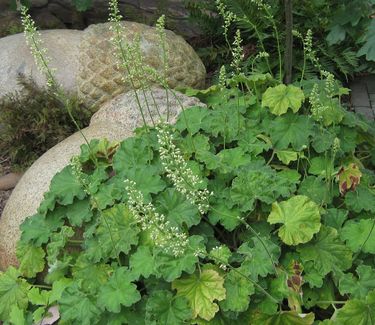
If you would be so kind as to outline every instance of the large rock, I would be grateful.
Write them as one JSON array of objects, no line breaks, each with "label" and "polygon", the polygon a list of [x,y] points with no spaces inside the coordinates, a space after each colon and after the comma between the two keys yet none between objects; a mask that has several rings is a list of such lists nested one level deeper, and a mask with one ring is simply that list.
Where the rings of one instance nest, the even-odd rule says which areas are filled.
[{"label": "large rock", "polygon": [[[173,123],[181,111],[183,107],[200,106],[204,105],[196,97],[188,97],[176,91],[168,90],[168,96],[165,89],[154,87],[149,91],[143,92],[138,89],[137,93],[147,125],[151,125],[161,119]],[[116,97],[102,106],[92,117],[90,122],[90,126],[100,123],[108,123],[109,126],[114,121],[123,125],[125,129],[131,130],[144,124],[140,109],[133,91],[131,91]]]},{"label": "large rock", "polygon": [[[21,74],[27,77],[32,77],[40,87],[45,85],[45,77],[39,71],[30,52],[30,50],[26,42],[23,33],[9,36],[0,39],[0,98],[5,95],[17,90],[23,89],[17,84],[17,77]],[[48,54],[51,59],[50,66],[56,69],[56,78],[66,91],[71,92],[75,92],[79,60],[79,46],[83,32],[74,30],[49,30],[40,32],[44,45],[48,50]]]},{"label": "large rock", "polygon": [[[35,214],[43,198],[44,193],[48,190],[50,182],[53,176],[68,164],[72,156],[79,154],[81,145],[85,142],[78,132],[52,148],[43,155],[28,169],[15,188],[6,205],[0,220],[0,270],[4,270],[10,265],[17,265],[15,250],[16,243],[20,235],[19,226],[27,217]],[[134,127],[144,125],[136,103],[134,92],[130,92],[118,96],[109,102],[93,116],[89,127],[83,130],[85,136],[89,139],[106,137],[113,142],[131,136]],[[165,117],[167,113],[168,106],[170,121],[174,121],[181,110],[180,102],[184,107],[202,105],[197,99],[191,98],[176,92],[177,100],[170,92],[168,103],[165,94],[165,90],[153,89],[154,98],[158,108],[158,113],[154,105],[150,105],[151,118],[147,107],[144,112],[149,123],[152,119],[157,122],[160,114]],[[146,107],[146,103],[142,91],[138,92],[142,107]],[[148,90],[145,94],[148,102],[153,98]]]},{"label": "large rock", "polygon": [[[125,71],[118,68],[118,60],[114,54],[115,50],[110,40],[113,34],[110,30],[110,23],[91,25],[84,32],[80,48],[80,69],[78,77],[78,84],[79,96],[91,107],[95,107],[114,97],[133,88]],[[168,57],[169,67],[166,73],[168,83],[171,88],[187,86],[198,88],[204,85],[206,72],[203,63],[190,45],[181,37],[170,31],[166,31],[166,45],[168,49]],[[144,59],[144,64],[153,67],[162,74],[163,68],[163,55],[159,43],[159,37],[156,29],[147,25],[130,22],[122,22],[123,28],[123,39],[127,42],[132,42],[138,34],[140,38],[140,46]]]},{"label": "large rock", "polygon": [[[67,92],[77,92],[87,106],[96,110],[105,102],[114,97],[131,89],[131,85],[124,71],[118,71],[118,62],[114,54],[114,49],[110,40],[112,34],[109,29],[109,23],[90,25],[85,31],[67,30],[55,30],[41,31],[41,38],[51,60],[50,67],[56,69],[55,75],[57,80]],[[21,89],[17,82],[17,77],[21,74],[27,77],[32,77],[40,87],[45,85],[45,77],[38,71],[23,34],[18,34],[0,38],[0,98],[8,93]],[[203,63],[190,45],[181,37],[170,31],[166,31],[169,63],[169,67],[166,74],[168,83],[171,88],[188,86],[198,88],[204,85],[206,72]],[[163,58],[159,44],[158,34],[155,28],[141,24],[129,22],[123,22],[124,30],[124,39],[129,42],[133,41],[136,35],[140,35],[141,47],[144,58],[144,63],[154,68],[160,72],[163,70]]]}]

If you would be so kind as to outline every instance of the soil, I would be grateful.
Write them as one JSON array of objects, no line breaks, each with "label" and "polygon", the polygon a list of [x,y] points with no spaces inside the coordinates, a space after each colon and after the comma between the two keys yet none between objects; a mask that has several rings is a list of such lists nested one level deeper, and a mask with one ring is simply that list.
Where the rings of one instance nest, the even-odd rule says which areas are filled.
[{"label": "soil", "polygon": [[[11,168],[9,161],[6,157],[0,156],[0,176],[2,176],[10,172]],[[0,191],[0,217],[1,217],[3,210],[8,199],[11,194],[12,190],[9,190],[5,191]]]}]

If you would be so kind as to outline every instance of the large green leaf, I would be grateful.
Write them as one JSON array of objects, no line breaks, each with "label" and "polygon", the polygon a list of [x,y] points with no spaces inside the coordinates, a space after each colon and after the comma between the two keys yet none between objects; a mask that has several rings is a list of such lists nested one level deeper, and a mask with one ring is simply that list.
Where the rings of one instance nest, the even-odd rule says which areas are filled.
[{"label": "large green leaf", "polygon": [[155,264],[154,259],[151,253],[151,249],[147,246],[138,246],[137,251],[131,255],[129,262],[132,273],[136,278],[138,278],[142,275],[143,277],[147,278],[153,273]]},{"label": "large green leaf", "polygon": [[223,137],[228,143],[236,139],[240,130],[242,130],[244,123],[244,117],[240,114],[234,113],[235,106],[227,106],[225,107],[221,107],[220,109],[210,110],[208,115],[204,119],[202,125],[202,129],[206,132],[216,137],[219,135]]},{"label": "large green leaf", "polygon": [[365,265],[361,265],[357,267],[356,271],[358,278],[353,276],[353,274],[351,273],[344,274],[339,280],[339,290],[342,295],[349,294],[351,298],[361,299],[365,299],[365,298],[370,291],[375,289],[375,276],[374,278],[375,271],[372,267]]},{"label": "large green leaf", "polygon": [[49,192],[54,196],[56,201],[62,205],[68,205],[72,203],[75,197],[79,199],[83,199],[86,195],[82,186],[76,177],[72,174],[72,167],[69,165],[60,172],[55,175],[51,181]]},{"label": "large green leaf", "polygon": [[112,208],[104,211],[101,214],[100,222],[94,237],[84,241],[87,247],[86,256],[96,263],[102,259],[108,259],[109,257],[116,258],[121,253],[127,254],[130,250],[132,245],[136,245],[138,242],[138,234],[140,230],[136,223],[134,217],[128,209],[125,204],[118,204]]},{"label": "large green leaf", "polygon": [[211,224],[215,225],[219,222],[225,229],[229,231],[233,231],[237,226],[241,224],[240,217],[240,210],[236,207],[229,208],[224,200],[220,199],[219,202],[212,204],[211,205],[209,213],[209,219]]},{"label": "large green leaf", "polygon": [[44,255],[45,257],[45,251],[40,247],[36,247],[31,244],[26,244],[22,242],[18,242],[16,251],[16,255],[18,259],[19,263],[19,271],[26,277],[30,278],[35,277],[36,274],[43,271],[45,264]]},{"label": "large green leaf", "polygon": [[217,169],[222,173],[224,174],[233,172],[241,166],[247,165],[251,162],[251,158],[247,153],[246,155],[242,147],[235,147],[237,148],[224,149],[219,152],[216,156],[218,159],[218,165]]},{"label": "large green leaf", "polygon": [[341,238],[345,241],[347,245],[352,251],[356,253],[361,250],[365,253],[375,254],[375,231],[374,226],[375,220],[371,219],[353,219],[346,222],[343,228],[340,233]]},{"label": "large green leaf", "polygon": [[278,159],[286,165],[288,165],[291,163],[289,162],[296,161],[298,158],[298,152],[288,149],[284,150],[277,150],[276,153]]},{"label": "large green leaf", "polygon": [[12,306],[9,319],[12,325],[23,325],[27,324],[25,318],[24,312],[16,305],[15,305],[13,306]]},{"label": "large green leaf", "polygon": [[123,141],[120,146],[113,158],[113,166],[116,173],[122,173],[139,166],[144,166],[153,159],[153,152],[145,136],[137,138],[133,137],[129,138]]},{"label": "large green leaf", "polygon": [[359,56],[366,55],[366,59],[369,61],[375,61],[375,23],[374,19],[372,19],[365,36],[365,42],[364,44],[360,49],[357,54]]},{"label": "large green leaf", "polygon": [[295,189],[295,184],[286,178],[284,177],[280,177],[281,175],[268,166],[263,166],[259,163],[255,163],[250,165],[239,173],[237,177],[233,180],[230,194],[233,202],[240,206],[241,211],[249,211],[253,210],[255,202],[257,199],[268,204],[270,204],[279,198],[280,196],[285,197],[290,195]]},{"label": "large green leaf", "polygon": [[27,298],[28,290],[32,287],[24,279],[20,278],[21,273],[12,266],[7,269],[5,273],[0,272],[0,319],[5,320],[9,319],[10,312],[13,306],[17,306],[19,309],[24,310],[27,308],[28,302],[28,296]]},{"label": "large green leaf", "polygon": [[352,263],[352,254],[349,248],[345,244],[340,241],[337,230],[333,228],[322,226],[320,231],[312,241],[304,245],[297,247],[297,250],[300,254],[302,262],[305,263],[311,261],[313,262],[313,267],[317,272],[323,276],[334,270],[344,271],[351,267]]},{"label": "large green leaf", "polygon": [[265,277],[269,274],[275,274],[275,266],[276,265],[272,264],[277,262],[280,255],[280,247],[274,243],[271,239],[263,236],[253,237],[250,241],[246,242],[240,246],[237,252],[245,256],[245,260],[243,262],[241,267],[246,274],[250,276],[254,280],[258,280],[258,276]]},{"label": "large green leaf", "polygon": [[47,215],[48,217],[38,214],[29,217],[21,224],[20,229],[22,231],[21,236],[21,241],[27,243],[31,242],[36,246],[40,246],[45,243],[47,243],[52,232],[56,231],[60,227],[64,224],[62,217],[58,212],[58,210],[54,210]]},{"label": "large green leaf", "polygon": [[122,306],[128,307],[132,305],[141,299],[140,293],[137,290],[137,286],[133,284],[134,278],[130,271],[124,267],[118,267],[115,271],[111,276],[106,284],[102,286],[99,292],[98,299],[98,305],[105,307],[105,309],[111,312],[116,313],[120,312]]},{"label": "large green leaf", "polygon": [[220,301],[226,298],[226,291],[223,285],[225,280],[215,271],[210,269],[206,269],[188,276],[183,277],[172,282],[172,288],[177,290],[177,296],[186,297],[193,311],[193,318],[200,317],[208,321],[213,318],[219,309],[219,307],[215,301]]},{"label": "large green leaf", "polygon": [[308,242],[312,239],[313,235],[319,231],[321,225],[320,218],[319,206],[308,198],[308,197],[300,195],[290,198],[289,200],[278,203],[276,202],[272,204],[272,210],[268,218],[268,222],[271,224],[275,224],[280,223],[284,225],[278,229],[278,234],[282,241],[288,245],[295,245]]},{"label": "large green leaf", "polygon": [[301,183],[298,190],[298,194],[307,196],[313,201],[319,205],[323,202],[331,203],[332,199],[332,196],[326,184],[323,180],[322,176],[317,177],[313,176],[307,176]]},{"label": "large green leaf", "polygon": [[184,255],[177,257],[167,254],[160,248],[154,248],[155,269],[159,275],[163,277],[166,281],[170,282],[180,277],[182,272],[193,273],[196,267],[196,263],[199,261],[198,257],[196,253],[200,251],[204,251],[203,237],[194,235],[189,238],[189,244],[187,249]]},{"label": "large green leaf", "polygon": [[144,198],[148,199],[150,196],[150,194],[156,194],[162,191],[166,187],[166,183],[162,180],[160,175],[158,175],[158,169],[154,166],[140,166],[128,170],[121,175],[123,175],[130,180],[135,182],[137,189],[142,192]]},{"label": "large green leaf", "polygon": [[91,220],[93,214],[91,208],[90,201],[87,199],[83,200],[81,200],[75,201],[72,205],[71,204],[67,210],[66,214],[68,218],[71,225],[80,227],[82,224]]},{"label": "large green leaf", "polygon": [[290,85],[287,86],[283,84],[277,86],[268,88],[264,93],[262,99],[262,107],[269,107],[271,113],[277,115],[281,115],[286,113],[289,107],[295,113],[299,110],[304,100],[304,94],[302,90],[296,86]]},{"label": "large green leaf", "polygon": [[252,282],[251,282],[242,275],[238,273],[234,270],[231,270],[225,277],[224,287],[226,291],[226,298],[219,303],[221,309],[224,311],[243,312],[247,310],[250,302],[250,296],[256,291]]},{"label": "large green leaf", "polygon": [[210,113],[208,109],[204,107],[188,107],[190,108],[184,110],[184,112],[180,114],[177,121],[175,125],[178,130],[182,131],[186,129],[188,127],[192,135],[196,133],[202,128],[204,118]]},{"label": "large green leaf", "polygon": [[171,188],[168,188],[157,196],[156,201],[156,206],[159,212],[165,215],[172,226],[176,226],[180,227],[186,225],[188,228],[199,223],[201,218],[198,210],[195,205],[191,204],[186,198],[175,189]]},{"label": "large green leaf", "polygon": [[186,321],[190,319],[192,315],[192,311],[189,305],[189,301],[184,297],[174,297],[172,293],[168,291],[163,290],[153,292],[147,301],[146,310],[146,324],[161,325],[179,325],[186,324]]},{"label": "large green leaf", "polygon": [[263,152],[268,150],[271,149],[271,144],[268,142],[266,142],[257,137],[257,133],[254,133],[254,130],[253,130],[246,128],[240,136],[240,138],[238,142],[239,147],[241,147],[245,152],[250,153],[253,157],[257,156]]},{"label": "large green leaf", "polygon": [[85,255],[80,255],[77,259],[72,269],[72,274],[75,282],[79,282],[81,289],[87,293],[92,293],[90,294],[96,295],[99,290],[108,280],[108,274],[113,273],[113,268],[107,264],[103,263],[93,263],[86,258]]},{"label": "large green leaf", "polygon": [[327,226],[334,228],[340,233],[342,226],[346,220],[349,212],[347,210],[341,209],[332,208],[330,209],[326,209],[325,213],[323,217],[323,223]]},{"label": "large green leaf", "polygon": [[296,311],[283,311],[271,316],[270,315],[262,314],[255,316],[251,323],[253,325],[312,325],[315,317],[313,313],[303,315],[299,315]]},{"label": "large green leaf", "polygon": [[367,211],[375,213],[375,206],[374,202],[375,198],[375,194],[372,189],[371,189],[365,184],[361,183],[354,192],[348,192],[345,196],[345,203],[348,209],[358,213],[362,211]]},{"label": "large green leaf", "polygon": [[270,129],[270,134],[272,142],[275,148],[279,150],[287,149],[291,145],[294,150],[298,151],[302,150],[304,146],[309,147],[309,138],[313,133],[313,124],[307,116],[303,115],[299,115],[288,113],[284,116],[278,117],[271,122]]},{"label": "large green leaf", "polygon": [[74,323],[78,323],[84,325],[90,325],[95,323],[101,313],[101,309],[97,306],[96,299],[90,295],[87,294],[80,289],[79,284],[75,282],[64,290],[63,294],[59,301],[59,306],[61,317],[61,321]]},{"label": "large green leaf", "polygon": [[72,227],[64,226],[63,226],[59,232],[55,233],[52,234],[51,237],[50,241],[47,246],[47,260],[49,265],[53,265],[57,259],[60,253],[60,250],[65,247],[66,244],[69,239],[74,236],[74,231]]},{"label": "large green leaf", "polygon": [[346,31],[344,27],[339,24],[338,25],[334,25],[334,26],[330,28],[330,31],[326,37],[326,39],[328,43],[330,46],[336,44],[340,43],[345,40],[346,35]]},{"label": "large green leaf", "polygon": [[347,301],[343,307],[338,310],[334,324],[341,325],[351,325],[355,324],[366,325],[373,325],[375,318],[375,289],[367,295],[366,300],[361,300],[355,299]]}]

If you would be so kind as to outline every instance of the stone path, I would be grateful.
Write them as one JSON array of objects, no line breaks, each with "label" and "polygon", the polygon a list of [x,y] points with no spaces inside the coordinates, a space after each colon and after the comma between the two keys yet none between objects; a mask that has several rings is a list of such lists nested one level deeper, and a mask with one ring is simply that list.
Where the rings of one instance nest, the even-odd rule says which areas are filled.
[{"label": "stone path", "polygon": [[375,75],[366,76],[358,78],[351,83],[350,87],[352,91],[351,95],[352,101],[352,105],[356,113],[363,115],[370,120],[375,120]]}]

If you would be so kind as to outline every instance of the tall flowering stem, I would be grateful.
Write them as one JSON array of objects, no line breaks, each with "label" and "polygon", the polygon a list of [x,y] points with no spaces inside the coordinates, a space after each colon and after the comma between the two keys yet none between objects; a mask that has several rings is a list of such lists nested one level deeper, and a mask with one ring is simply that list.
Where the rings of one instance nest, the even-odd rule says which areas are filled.
[{"label": "tall flowering stem", "polygon": [[181,231],[176,227],[171,226],[170,223],[163,214],[158,213],[155,208],[151,203],[145,204],[143,195],[136,187],[136,183],[129,180],[125,180],[125,187],[128,194],[128,206],[135,219],[140,224],[142,231],[149,231],[152,239],[155,245],[163,249],[168,254],[177,257],[183,255],[187,248],[189,243],[187,234]]},{"label": "tall flowering stem", "polygon": [[227,45],[228,43],[229,48],[231,48],[231,45],[228,39],[228,34],[229,28],[233,21],[235,21],[237,18],[235,14],[227,9],[227,7],[223,2],[222,0],[216,0],[216,6],[220,15],[221,15],[224,20],[224,24],[222,26],[224,30],[223,34],[225,38]]},{"label": "tall flowering stem", "polygon": [[158,19],[156,23],[156,28],[158,33],[159,39],[159,44],[161,49],[163,60],[163,74],[162,78],[163,80],[162,84],[165,89],[166,93],[167,107],[167,117],[166,119],[168,123],[169,119],[169,94],[168,90],[167,73],[169,67],[168,60],[168,51],[166,39],[165,24],[165,15],[161,15]]},{"label": "tall flowering stem", "polygon": [[139,73],[138,75],[139,68],[142,64],[142,59],[140,55],[139,46],[137,50],[136,42],[134,42],[133,46],[128,44],[124,44],[122,35],[123,27],[121,24],[122,16],[120,13],[117,0],[109,0],[109,22],[111,22],[110,30],[115,34],[111,39],[111,40],[117,52],[115,53],[119,60],[118,65],[126,71],[131,84],[144,125],[147,126],[147,125],[143,110],[138,94],[136,91],[135,81],[136,77],[138,82],[142,82],[142,78],[139,78]]},{"label": "tall flowering stem", "polygon": [[174,143],[172,134],[168,129],[166,125],[162,124],[157,127],[157,134],[159,146],[159,150],[161,162],[167,174],[167,177],[171,180],[177,191],[184,195],[192,204],[196,205],[201,214],[205,214],[209,208],[209,198],[211,194],[207,189],[199,189],[203,187],[203,181],[196,175],[193,172],[188,166],[179,148]]},{"label": "tall flowering stem", "polygon": [[44,48],[40,33],[37,31],[34,20],[31,17],[26,6],[21,6],[20,10],[21,12],[21,19],[27,44],[30,48],[31,53],[40,72],[41,72],[46,76],[47,82],[47,86],[57,88],[57,83],[55,78],[53,74],[55,72],[48,66],[51,60],[47,55],[47,50]]},{"label": "tall flowering stem", "polygon": [[20,8],[21,14],[21,19],[27,44],[30,48],[32,54],[35,60],[35,62],[39,70],[46,76],[47,82],[47,86],[51,88],[52,86],[56,90],[58,86],[53,74],[54,70],[49,67],[50,59],[47,54],[46,48],[44,48],[40,33],[38,32],[34,21],[28,12],[28,8],[22,5]]},{"label": "tall flowering stem", "polygon": [[[31,17],[26,6],[20,5],[21,19],[27,44],[30,48],[31,53],[40,72],[43,73],[46,78],[47,87],[51,89],[57,98],[66,109],[70,118],[88,146],[91,154],[91,149],[88,141],[77,122],[72,113],[71,101],[61,86],[59,85],[54,76],[55,70],[49,66],[51,60],[47,54],[47,50],[44,46],[40,33],[38,32],[34,21]],[[93,161],[96,165],[96,159],[92,154]]]}]

